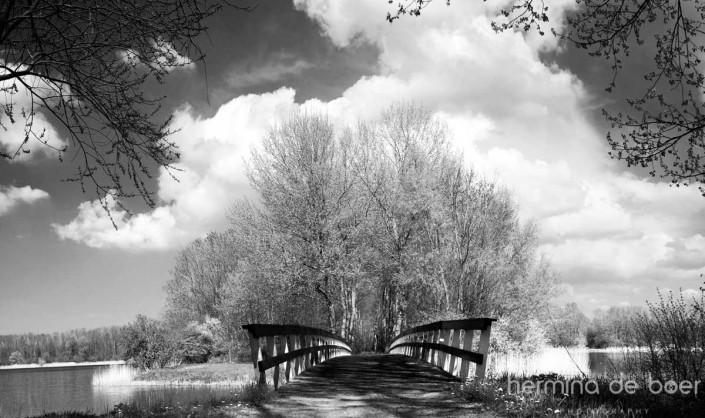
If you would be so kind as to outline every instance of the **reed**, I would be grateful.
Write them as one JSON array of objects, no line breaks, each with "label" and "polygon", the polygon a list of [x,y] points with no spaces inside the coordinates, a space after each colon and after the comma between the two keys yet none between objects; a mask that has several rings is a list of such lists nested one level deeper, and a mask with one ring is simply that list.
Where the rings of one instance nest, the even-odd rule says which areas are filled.
[{"label": "reed", "polygon": [[102,368],[95,371],[92,378],[92,386],[112,386],[131,385],[139,373],[132,367],[124,365],[115,365],[106,368]]},{"label": "reed", "polygon": [[141,373],[129,366],[113,366],[98,370],[93,374],[92,386],[179,386],[183,387],[198,386],[229,386],[240,387],[248,384],[256,378],[251,364],[204,364],[202,365],[183,365],[178,367],[153,370]]},{"label": "reed", "polygon": [[589,350],[584,348],[567,348],[551,347],[532,354],[521,354],[513,353],[490,355],[488,367],[489,373],[495,377],[504,375],[515,376],[528,376],[553,373],[570,377],[589,375]]}]

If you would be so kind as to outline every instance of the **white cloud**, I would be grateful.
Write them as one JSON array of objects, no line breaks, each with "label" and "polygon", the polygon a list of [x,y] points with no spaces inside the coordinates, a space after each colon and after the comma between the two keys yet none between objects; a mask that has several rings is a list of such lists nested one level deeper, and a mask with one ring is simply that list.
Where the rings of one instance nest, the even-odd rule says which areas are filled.
[{"label": "white cloud", "polygon": [[[104,208],[100,201],[86,202],[80,204],[78,216],[67,225],[51,225],[61,239],[68,239],[84,243],[89,246],[97,248],[115,247],[135,250],[147,248],[154,249],[168,249],[172,244],[172,240],[179,240],[182,232],[174,229],[176,222],[168,207],[160,207],[148,214],[141,214],[130,216],[118,206],[115,200],[111,195],[107,195]],[[109,210],[110,216],[105,212]],[[113,220],[117,228],[113,225]]]},{"label": "white cloud", "polygon": [[297,75],[308,69],[313,68],[312,64],[302,59],[298,59],[290,54],[278,53],[273,56],[266,64],[254,67],[247,65],[241,65],[229,72],[226,76],[226,81],[231,87],[238,88],[243,88],[255,86],[266,83],[276,82],[287,76]]},{"label": "white cloud", "polygon": [[[329,102],[311,100],[300,105],[294,103],[294,91],[285,88],[269,94],[241,96],[222,106],[214,118],[196,119],[187,107],[176,112],[173,127],[182,129],[174,137],[182,152],[178,184],[163,172],[159,179],[159,196],[165,203],[153,212],[124,218],[125,236],[115,231],[109,223],[91,218],[96,204],[85,204],[64,237],[96,246],[159,248],[176,246],[223,223],[225,209],[248,188],[242,169],[242,160],[270,122],[284,117],[299,106],[323,110],[336,120],[354,123],[359,119],[373,118],[393,101],[419,100],[448,121],[455,134],[455,144],[476,168],[514,190],[524,218],[534,217],[542,228],[542,248],[579,298],[601,300],[600,304],[640,303],[659,285],[692,287],[705,229],[701,224],[705,201],[695,189],[677,189],[638,177],[609,159],[603,132],[598,132],[585,115],[588,97],[581,82],[571,73],[539,61],[539,51],[559,47],[554,38],[511,32],[495,34],[489,24],[506,2],[453,2],[449,8],[442,2],[433,2],[420,18],[405,18],[391,25],[383,20],[389,4],[375,0],[336,1],[296,0],[296,5],[320,23],[322,31],[341,47],[366,40],[380,47],[379,74],[358,80],[342,96]],[[290,67],[274,65],[264,79],[278,77],[297,68],[294,60]],[[563,0],[546,3],[557,17],[572,2]],[[126,237],[143,235],[137,221],[157,225],[150,229],[151,240]]]},{"label": "white cloud", "polygon": [[152,211],[131,216],[117,206],[110,195],[107,201],[111,215],[118,228],[114,228],[112,221],[98,200],[80,204],[78,216],[66,225],[54,224],[53,228],[60,238],[82,242],[89,246],[99,248],[117,248],[129,250],[157,250],[180,247],[197,237],[225,225],[225,212],[234,201],[249,190],[243,169],[244,158],[249,155],[250,147],[262,137],[267,127],[278,119],[286,118],[297,107],[294,103],[294,91],[290,89],[281,89],[275,92],[259,95],[241,96],[222,106],[212,118],[202,119],[194,116],[190,108],[186,107],[175,112],[174,119],[171,127],[178,130],[171,138],[179,147],[182,157],[174,166],[182,172],[175,172],[177,181],[162,169],[158,183],[158,197],[163,204]]},{"label": "white cloud", "polygon": [[[645,180],[625,171],[625,167],[609,159],[603,132],[598,132],[586,116],[588,96],[581,82],[571,73],[539,61],[539,52],[560,47],[554,37],[516,32],[494,33],[489,26],[498,9],[506,7],[507,2],[453,2],[449,8],[442,2],[432,2],[420,18],[406,17],[386,26],[369,16],[383,16],[390,6],[386,2],[297,0],[297,6],[319,22],[322,30],[339,46],[366,39],[381,47],[380,66],[382,74],[362,79],[327,107],[342,114],[371,117],[392,101],[413,99],[424,103],[444,117],[455,132],[456,144],[476,168],[513,189],[524,217],[536,218],[542,228],[542,249],[572,285],[585,283],[579,291],[596,292],[591,280],[599,280],[605,289],[605,301],[614,305],[621,303],[625,292],[638,303],[660,283],[690,283],[698,277],[695,267],[703,257],[695,233],[705,234],[700,221],[705,211],[705,201],[696,190],[672,188],[667,184]],[[559,30],[564,10],[575,5],[570,0],[547,1],[554,24]],[[673,247],[681,241],[684,250]]]},{"label": "white cloud", "polygon": [[698,299],[702,296],[702,291],[693,289],[691,288],[687,288],[689,289],[682,290],[682,294],[685,299],[689,299],[694,298]]},{"label": "white cloud", "polygon": [[[51,92],[50,87],[38,77],[30,76],[24,76],[21,80],[11,79],[0,82],[0,109],[4,110],[0,114],[0,151],[12,157],[11,163],[35,161],[42,157],[58,157],[58,151],[64,148],[68,144],[59,135],[40,110],[39,104],[32,108],[33,98],[27,85],[43,96],[47,96],[46,92]],[[3,66],[10,67],[14,71],[23,71],[25,67],[0,61],[0,75],[9,73]],[[12,120],[7,116],[4,111],[7,108],[12,109]],[[27,130],[27,125],[31,120],[31,129]]]},{"label": "white cloud", "polygon": [[[182,56],[176,50],[171,43],[160,41],[151,41],[152,47],[156,47],[156,56],[152,61],[148,61],[148,65],[156,67],[158,65],[169,71],[176,69],[194,70],[197,66],[190,58]],[[145,65],[142,59],[140,59],[140,53],[131,49],[117,51],[117,57],[134,68],[140,69],[144,69]]]},{"label": "white cloud", "polygon": [[50,195],[46,192],[39,189],[33,189],[29,186],[20,187],[10,186],[4,186],[0,185],[0,216],[1,216],[9,212],[12,208],[21,203],[30,204],[42,199],[47,199]]}]

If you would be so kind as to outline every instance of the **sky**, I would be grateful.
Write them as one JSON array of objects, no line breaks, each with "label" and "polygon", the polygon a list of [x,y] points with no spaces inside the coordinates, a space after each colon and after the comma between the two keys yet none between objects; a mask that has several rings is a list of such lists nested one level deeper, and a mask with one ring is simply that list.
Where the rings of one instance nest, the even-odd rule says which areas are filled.
[{"label": "sky", "polygon": [[[0,333],[47,332],[125,324],[139,314],[159,316],[165,300],[162,288],[169,279],[176,253],[193,239],[228,228],[226,211],[238,199],[254,197],[243,172],[243,163],[270,125],[303,108],[325,113],[343,125],[376,118],[384,108],[398,101],[421,102],[451,127],[454,147],[464,154],[469,166],[513,191],[522,219],[533,219],[540,228],[540,253],[550,260],[564,286],[561,302],[575,302],[587,313],[613,306],[642,305],[657,298],[656,290],[683,290],[687,296],[697,294],[705,264],[705,199],[696,188],[677,188],[609,158],[601,109],[620,110],[623,95],[639,91],[634,76],[650,61],[650,51],[636,52],[628,62],[636,69],[619,78],[617,94],[604,92],[611,75],[608,65],[561,43],[553,36],[509,31],[495,34],[490,25],[506,1],[433,3],[418,17],[406,17],[390,24],[384,19],[391,6],[380,0],[296,0],[291,2],[261,2],[251,13],[227,9],[208,19],[209,36],[201,41],[207,59],[173,71],[162,85],[146,85],[148,93],[165,95],[164,111],[172,115],[173,141],[180,147],[178,182],[162,170],[150,185],[157,194],[157,206],[151,210],[138,202],[127,202],[136,212],[132,217],[113,206],[116,229],[92,193],[83,193],[77,184],[62,182],[73,170],[70,157],[61,162],[39,143],[17,161],[0,160]],[[560,30],[564,13],[575,3],[568,0],[548,0],[551,24]],[[36,121],[47,129],[49,140],[57,144],[68,141],[47,117]],[[0,147],[7,149],[18,141],[13,127],[0,132]]]}]

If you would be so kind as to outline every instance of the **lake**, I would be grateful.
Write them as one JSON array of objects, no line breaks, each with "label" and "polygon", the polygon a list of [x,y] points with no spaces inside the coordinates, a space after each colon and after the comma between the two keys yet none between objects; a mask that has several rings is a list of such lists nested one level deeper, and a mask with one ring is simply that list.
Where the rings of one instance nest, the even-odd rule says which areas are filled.
[{"label": "lake", "polygon": [[205,400],[215,397],[226,396],[233,388],[208,386],[194,387],[161,387],[119,386],[92,386],[93,374],[108,366],[79,366],[77,367],[44,368],[11,370],[0,370],[0,417],[23,417],[39,415],[49,412],[82,411],[89,410],[97,414],[112,411],[115,404],[135,402],[141,405],[153,405],[164,401],[171,404],[190,402],[201,399]]}]

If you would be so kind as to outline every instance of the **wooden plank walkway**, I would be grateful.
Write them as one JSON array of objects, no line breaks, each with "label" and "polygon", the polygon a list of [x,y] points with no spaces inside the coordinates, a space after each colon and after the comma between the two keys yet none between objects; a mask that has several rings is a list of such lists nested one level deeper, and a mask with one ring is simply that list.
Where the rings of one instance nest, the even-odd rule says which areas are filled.
[{"label": "wooden plank walkway", "polygon": [[460,399],[453,391],[459,381],[447,373],[430,365],[406,356],[373,354],[337,357],[306,371],[279,389],[276,399],[260,407],[238,412],[239,416],[278,417],[410,417],[422,416],[445,417],[491,417],[495,415],[480,412],[480,406]]}]

